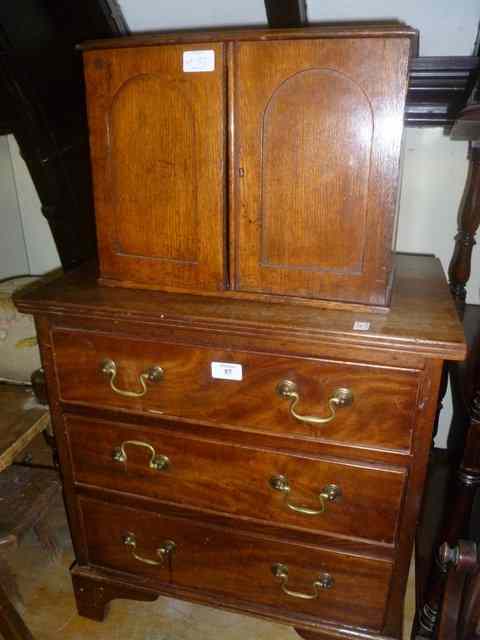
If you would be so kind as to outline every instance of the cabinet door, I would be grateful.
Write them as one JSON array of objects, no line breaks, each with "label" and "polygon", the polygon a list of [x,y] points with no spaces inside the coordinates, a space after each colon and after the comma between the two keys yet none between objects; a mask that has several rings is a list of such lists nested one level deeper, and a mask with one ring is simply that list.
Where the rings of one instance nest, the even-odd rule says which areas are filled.
[{"label": "cabinet door", "polygon": [[321,298],[382,305],[387,304],[392,262],[392,248],[409,49],[409,39],[360,38],[247,43],[237,43],[235,51],[236,73],[234,87],[236,112],[235,129],[235,204],[233,286],[238,290]]},{"label": "cabinet door", "polygon": [[[91,146],[101,276],[105,281],[173,290],[218,290],[224,288],[224,216],[225,79],[223,47],[220,43],[206,46],[162,46],[90,51],[85,54]],[[185,68],[184,51],[209,50],[195,54]]]}]

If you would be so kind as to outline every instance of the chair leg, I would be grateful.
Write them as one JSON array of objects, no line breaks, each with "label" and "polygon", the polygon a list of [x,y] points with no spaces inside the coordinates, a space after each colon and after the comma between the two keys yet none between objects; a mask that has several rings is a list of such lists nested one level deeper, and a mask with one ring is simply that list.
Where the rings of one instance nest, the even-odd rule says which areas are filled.
[{"label": "chair leg", "polygon": [[24,607],[23,599],[18,589],[16,578],[10,567],[10,566],[4,554],[0,553],[0,588],[3,588],[7,598],[17,606]]},{"label": "chair leg", "polygon": [[34,639],[20,616],[10,601],[0,583],[0,622],[1,636],[6,640],[34,640]]}]

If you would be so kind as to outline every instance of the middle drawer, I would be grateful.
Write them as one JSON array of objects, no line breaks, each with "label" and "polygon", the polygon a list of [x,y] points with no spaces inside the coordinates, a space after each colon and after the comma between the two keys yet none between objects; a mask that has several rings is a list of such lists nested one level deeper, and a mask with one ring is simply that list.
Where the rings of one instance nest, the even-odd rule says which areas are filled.
[{"label": "middle drawer", "polygon": [[67,414],[64,418],[69,445],[75,482],[143,496],[171,503],[222,514],[230,514],[264,523],[316,532],[321,531],[393,545],[396,539],[399,515],[407,476],[406,470],[394,467],[381,467],[335,459],[294,455],[203,438],[170,433],[161,430],[75,416]]}]

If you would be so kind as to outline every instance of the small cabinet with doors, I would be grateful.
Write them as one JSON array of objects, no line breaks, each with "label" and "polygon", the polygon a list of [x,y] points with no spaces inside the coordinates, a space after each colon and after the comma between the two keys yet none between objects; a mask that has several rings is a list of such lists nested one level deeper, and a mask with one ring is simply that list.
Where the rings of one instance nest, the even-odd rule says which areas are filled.
[{"label": "small cabinet with doors", "polygon": [[84,47],[101,280],[105,284],[248,298],[325,300],[387,307],[390,299],[401,142],[409,55],[415,50],[416,31],[397,25],[330,27],[268,32],[257,30],[231,32],[176,34],[102,42]]}]

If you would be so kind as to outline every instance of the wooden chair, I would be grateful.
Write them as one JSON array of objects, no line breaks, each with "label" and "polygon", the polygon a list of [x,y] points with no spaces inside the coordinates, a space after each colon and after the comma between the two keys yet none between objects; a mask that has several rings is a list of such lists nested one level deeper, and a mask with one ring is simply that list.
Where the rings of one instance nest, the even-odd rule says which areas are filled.
[{"label": "wooden chair", "polygon": [[460,540],[457,546],[451,547],[444,543],[439,550],[439,558],[443,565],[448,567],[444,596],[443,597],[435,640],[478,640],[480,636],[480,565],[477,546],[476,542]]},{"label": "wooden chair", "polygon": [[6,640],[34,640],[30,632],[16,610],[13,606],[1,585],[0,586],[0,622],[1,636]]},{"label": "wooden chair", "polygon": [[11,384],[0,384],[0,634],[7,640],[31,640],[31,636],[14,607],[22,601],[14,576],[9,567],[8,556],[17,546],[25,534],[32,528],[50,559],[56,559],[60,553],[54,533],[48,521],[49,510],[52,503],[60,491],[60,483],[57,472],[51,470],[13,465],[14,460],[36,436],[45,429],[49,421],[48,409],[35,402],[32,390],[23,386]]},{"label": "wooden chair", "polygon": [[[417,559],[417,574],[420,585],[419,594],[420,606],[411,637],[437,638],[442,626],[443,638],[473,638],[473,621],[467,629],[461,619],[453,620],[465,609],[471,617],[480,616],[480,609],[477,605],[471,610],[472,592],[458,589],[472,582],[462,580],[463,571],[472,569],[462,554],[469,549],[468,544],[458,542],[472,534],[478,539],[480,531],[470,530],[472,511],[477,490],[480,485],[480,305],[466,305],[466,287],[471,271],[471,258],[480,219],[480,80],[472,93],[472,97],[453,128],[451,135],[454,139],[466,139],[470,140],[469,155],[469,169],[458,218],[458,232],[455,239],[455,247],[449,269],[450,288],[460,316],[463,320],[468,344],[467,362],[451,364],[449,369],[454,407],[454,415],[448,441],[448,452],[450,467],[446,484],[444,512],[430,559],[430,572],[425,558]],[[417,550],[423,546],[427,527],[422,526],[417,537]],[[458,625],[457,635],[446,636],[445,628],[452,630],[454,622]],[[435,497],[438,511],[438,493]],[[449,548],[457,551],[446,552]],[[454,556],[458,561],[452,562]]]},{"label": "wooden chair", "polygon": [[50,561],[56,561],[61,553],[53,530],[49,523],[48,515],[52,503],[59,494],[60,490],[60,481],[57,472],[44,469],[39,469],[17,466],[12,466],[0,474],[0,583],[10,600],[17,605],[23,602],[17,587],[14,575],[10,570],[8,560],[9,553],[18,546],[25,534],[32,529]]}]

